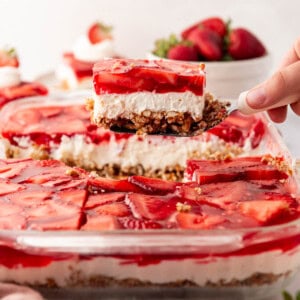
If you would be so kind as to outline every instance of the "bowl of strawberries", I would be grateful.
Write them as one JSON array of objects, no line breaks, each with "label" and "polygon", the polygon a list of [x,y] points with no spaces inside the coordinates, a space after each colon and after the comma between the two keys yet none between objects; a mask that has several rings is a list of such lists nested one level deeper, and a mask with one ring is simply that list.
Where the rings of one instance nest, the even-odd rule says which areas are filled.
[{"label": "bowl of strawberries", "polygon": [[188,61],[194,63],[204,63],[207,77],[206,89],[217,97],[230,98],[236,98],[241,92],[251,88],[266,79],[270,71],[271,63],[270,55],[265,46],[258,37],[248,30],[241,27],[236,28],[232,27],[230,20],[226,22],[221,17],[212,17],[200,21],[185,29],[178,35],[172,34],[166,39],[158,39],[155,43],[155,48],[147,56],[148,59],[164,59]]}]

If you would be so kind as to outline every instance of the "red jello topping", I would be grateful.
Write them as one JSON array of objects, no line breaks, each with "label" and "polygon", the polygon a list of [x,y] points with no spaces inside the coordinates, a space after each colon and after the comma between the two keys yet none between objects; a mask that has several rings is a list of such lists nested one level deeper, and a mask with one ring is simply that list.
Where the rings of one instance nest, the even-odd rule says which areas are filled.
[{"label": "red jello topping", "polygon": [[[121,229],[139,230],[150,229],[189,229],[200,230],[249,228],[282,224],[299,218],[300,210],[299,204],[288,181],[291,180],[282,169],[283,163],[282,158],[248,157],[224,162],[245,180],[233,176],[226,182],[220,182],[218,175],[223,174],[226,169],[223,162],[194,162],[194,171],[205,172],[210,169],[216,173],[213,182],[199,184],[195,182],[179,183],[136,176],[121,180],[115,180],[89,176],[87,172],[77,168],[71,168],[58,161],[36,161],[29,159],[18,160],[14,159],[0,160],[0,229],[45,230],[90,230],[97,231]],[[25,266],[47,265],[51,261],[50,257],[37,255],[38,260],[34,260],[35,255],[11,249],[13,255],[7,255],[5,266],[13,267],[21,264]],[[268,178],[262,178],[258,175],[247,178],[249,171],[253,172],[253,167],[266,171],[264,162],[278,161],[278,164],[267,164],[269,174]],[[159,262],[160,257],[144,255],[140,258],[151,263],[151,257]],[[264,245],[264,249],[281,246],[273,242]],[[249,253],[244,249],[235,255],[243,255]],[[180,257],[169,255],[167,259],[180,259]],[[53,255],[54,261],[64,258]],[[246,239],[252,238],[245,236],[245,249],[248,249]],[[5,246],[0,251],[10,252]],[[21,259],[29,259],[25,265]],[[270,172],[278,167],[278,172]],[[255,253],[264,250],[257,248]],[[203,253],[195,256],[205,256]],[[253,251],[250,245],[249,251]]]},{"label": "red jello topping", "polygon": [[200,66],[200,65],[191,64],[180,62],[168,62],[160,60],[156,61],[127,59],[106,59],[96,63],[93,69],[93,77],[95,90],[98,95],[107,93],[126,94],[136,92],[146,91],[158,93],[177,92],[183,92],[190,91],[197,95],[203,95],[203,93],[205,82],[205,74]]},{"label": "red jello topping", "polygon": [[17,99],[34,96],[42,95],[46,95],[48,92],[47,88],[41,84],[34,82],[31,83],[23,82],[22,83],[16,86],[15,86],[0,88],[0,108],[1,108],[7,103]]},{"label": "red jello topping", "polygon": [[27,136],[33,142],[38,145],[42,145],[48,147],[50,142],[60,143],[62,136],[73,136],[77,134],[81,134],[86,136],[86,142],[91,142],[97,144],[108,141],[112,138],[119,139],[126,139],[132,135],[126,134],[114,134],[109,131],[98,128],[90,123],[90,114],[83,105],[73,104],[75,105],[57,106],[43,106],[45,105],[30,107],[21,107],[23,106],[14,107],[9,111],[5,112],[3,116],[4,120],[0,125],[0,129],[2,136],[10,140],[12,144],[17,145],[18,143],[15,138]]},{"label": "red jello topping", "polygon": [[[90,114],[86,109],[84,105],[76,103],[72,104],[59,105],[51,104],[47,106],[42,103],[28,106],[24,103],[19,105],[16,105],[2,111],[2,121],[0,124],[0,131],[1,135],[9,140],[14,145],[19,145],[16,138],[25,137],[29,137],[31,141],[38,145],[42,145],[49,148],[49,142],[60,143],[63,136],[73,136],[77,134],[85,135],[87,143],[99,144],[108,141],[112,138],[117,140],[129,138],[133,136],[129,134],[120,134],[99,128],[90,123]],[[258,146],[264,134],[264,124],[259,118],[252,116],[242,116],[241,114],[235,113],[234,115],[227,118],[220,124],[211,130],[205,133],[208,140],[211,134],[216,135],[223,140],[243,146],[248,137],[254,147]],[[174,139],[173,137],[163,137],[161,138]],[[235,132],[235,134],[230,134],[230,132]],[[151,141],[151,136],[148,140]]]},{"label": "red jello topping", "polygon": [[88,77],[92,78],[93,74],[93,67],[95,62],[91,62],[83,61],[76,59],[73,53],[64,53],[63,57],[65,64],[66,64],[72,68],[78,80],[81,80]]}]

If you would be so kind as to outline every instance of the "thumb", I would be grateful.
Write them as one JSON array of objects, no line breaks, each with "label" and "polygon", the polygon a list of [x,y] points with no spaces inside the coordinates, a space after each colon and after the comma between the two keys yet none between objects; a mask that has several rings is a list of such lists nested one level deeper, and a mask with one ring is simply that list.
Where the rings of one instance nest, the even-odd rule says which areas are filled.
[{"label": "thumb", "polygon": [[[252,89],[248,91],[241,94],[239,100],[242,104],[243,100],[250,108],[254,110],[267,110],[272,109],[290,104],[300,100],[300,61],[296,62],[283,68],[278,71],[270,78],[263,83]],[[243,105],[241,105],[242,109],[241,110],[243,113]]]}]

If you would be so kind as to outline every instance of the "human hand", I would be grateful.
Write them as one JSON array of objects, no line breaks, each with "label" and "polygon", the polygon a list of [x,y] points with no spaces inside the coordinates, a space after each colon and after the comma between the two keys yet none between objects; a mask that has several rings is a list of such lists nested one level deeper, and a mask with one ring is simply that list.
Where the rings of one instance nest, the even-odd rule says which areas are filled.
[{"label": "human hand", "polygon": [[270,117],[274,122],[282,122],[286,119],[287,111],[287,105],[289,104],[295,113],[300,116],[300,37],[294,44],[293,48],[288,52],[278,70],[274,75],[262,83],[250,90],[240,94],[238,102],[241,112],[243,112],[243,106],[247,108],[247,103],[250,108],[260,110],[267,110]]}]

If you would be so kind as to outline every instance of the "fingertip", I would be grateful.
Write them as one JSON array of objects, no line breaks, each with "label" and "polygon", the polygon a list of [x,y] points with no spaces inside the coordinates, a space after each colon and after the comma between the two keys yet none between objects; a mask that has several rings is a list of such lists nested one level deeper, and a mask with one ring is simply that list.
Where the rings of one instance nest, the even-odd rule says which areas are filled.
[{"label": "fingertip", "polygon": [[281,123],[285,121],[287,116],[287,106],[282,106],[284,107],[280,107],[269,110],[268,113],[271,120],[276,123]]}]

